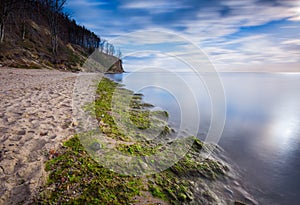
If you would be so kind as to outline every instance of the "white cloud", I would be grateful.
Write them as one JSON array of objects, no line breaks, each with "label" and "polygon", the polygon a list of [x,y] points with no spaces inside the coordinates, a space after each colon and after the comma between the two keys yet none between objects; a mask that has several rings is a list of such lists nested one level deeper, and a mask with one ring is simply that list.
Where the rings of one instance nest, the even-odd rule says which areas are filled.
[{"label": "white cloud", "polygon": [[[179,9],[192,7],[194,5],[187,5],[182,3],[185,1],[172,1],[166,0],[142,1],[138,0],[126,1],[122,1],[118,9],[129,13],[133,10],[148,11],[143,15],[129,14],[127,19],[114,18],[114,12],[96,8],[101,2],[82,0],[74,0],[69,3],[71,7],[75,8],[80,18],[92,23],[87,24],[89,28],[96,29],[101,35],[120,35],[121,37],[113,42],[117,47],[127,46],[138,51],[145,49],[152,48],[151,45],[172,43],[177,44],[186,44],[185,39],[199,45],[217,67],[226,68],[228,69],[236,65],[256,65],[271,64],[300,63],[300,39],[297,33],[292,34],[299,26],[292,24],[286,26],[282,25],[277,29],[289,29],[291,30],[279,32],[291,32],[290,39],[274,37],[272,34],[256,33],[246,32],[248,36],[239,36],[235,35],[243,27],[261,26],[268,23],[285,19],[292,22],[296,21],[300,21],[300,1],[286,0],[281,2],[275,6],[266,4],[257,3],[257,0],[249,0],[245,1],[233,0],[228,0],[220,1],[220,4],[215,4],[208,7],[202,7],[198,10],[192,10],[198,14],[191,14],[182,19],[179,12],[177,22],[167,25],[167,21],[159,25],[154,22],[153,18],[158,15]],[[177,48],[170,53],[180,56],[191,56],[191,58],[196,58],[198,54],[184,45],[175,47]],[[149,60],[149,65],[160,66],[165,66],[167,62],[166,58],[158,58]],[[177,34],[173,32],[175,27],[184,27],[177,39]],[[142,32],[132,35],[125,32],[132,30],[141,30]],[[228,13],[224,15],[220,12],[223,7],[228,8]],[[162,49],[161,52],[169,52],[167,47]],[[152,32],[147,33],[147,31],[157,31],[156,34]],[[175,66],[175,64],[169,63],[169,66]],[[95,19],[100,19],[97,23]]]},{"label": "white cloud", "polygon": [[241,26],[259,26],[273,21],[285,19],[294,20],[296,18],[300,18],[300,7],[296,7],[287,4],[286,2],[279,6],[273,6],[260,4],[256,4],[254,0],[250,1],[243,1],[230,0],[221,2],[225,5],[228,6],[230,14],[226,16],[222,16],[220,13],[220,8],[216,7],[199,11],[196,19],[182,22],[182,25],[188,26],[184,34],[190,39],[197,43],[207,53],[214,64],[218,66],[229,68],[234,65],[239,65],[254,64],[254,65],[267,63],[271,64],[278,63],[282,64],[287,63],[295,63],[300,62],[300,51],[294,48],[280,45],[299,45],[300,41],[298,40],[287,40],[277,39],[270,35],[265,34],[251,35],[242,37],[228,38],[226,36],[232,35],[240,30]]},{"label": "white cloud", "polygon": [[[286,47],[280,46],[281,44],[273,41],[266,37],[262,36],[254,36],[252,39],[248,38],[244,41],[240,38],[239,45],[233,49],[223,49],[222,50],[223,45],[226,48],[227,44],[215,46],[222,49],[217,49],[221,53],[217,54],[213,54],[216,50],[214,47],[203,48],[209,54],[210,58],[217,67],[227,70],[237,66],[251,68],[249,67],[258,68],[256,67],[262,68],[265,64],[264,71],[273,70],[273,65],[278,64],[282,66],[281,68],[283,72],[285,68],[286,69],[290,68],[288,66],[284,67],[283,65],[292,64],[300,64],[300,51],[295,49],[287,49]],[[267,65],[272,65],[272,67],[268,67]]]},{"label": "white cloud", "polygon": [[290,6],[288,7],[284,5],[278,6],[269,6],[255,3],[255,1],[244,1],[229,0],[225,1],[221,1],[223,5],[228,7],[230,14],[226,16],[222,16],[220,12],[220,7],[215,7],[201,10],[195,19],[181,22],[183,26],[187,26],[186,33],[193,35],[205,36],[210,38],[219,37],[232,34],[238,31],[241,26],[246,27],[263,25],[269,22],[283,19],[287,19],[294,20],[300,17],[300,7],[296,9]]},{"label": "white cloud", "polygon": [[280,44],[286,44],[299,45],[300,47],[300,39],[291,39],[289,40],[284,41]]},{"label": "white cloud", "polygon": [[96,6],[105,5],[108,3],[106,2],[93,1],[83,0],[73,0],[71,1],[67,1],[68,6],[86,6],[84,7],[89,6]]},{"label": "white cloud", "polygon": [[181,4],[180,1],[174,1],[160,0],[144,1],[140,1],[132,0],[122,4],[120,7],[122,9],[139,9],[148,10],[148,12],[153,14],[160,13],[168,12],[173,10],[185,8],[189,8],[189,6]]},{"label": "white cloud", "polygon": [[125,33],[124,35],[120,36],[114,40],[115,43],[121,46],[129,46],[127,45],[134,46],[140,46],[145,48],[145,49],[153,47],[157,45],[157,44],[176,43],[185,43],[185,39],[179,34],[171,31],[169,30],[158,28],[160,29],[151,28],[153,29],[144,29],[137,31],[129,33]]},{"label": "white cloud", "polygon": [[[127,70],[131,71],[139,71],[146,70],[150,68],[159,69],[163,69],[167,71],[177,72],[188,71],[190,70],[189,65],[174,56],[172,56],[167,53],[151,52],[147,53],[142,53],[144,54],[138,53],[134,53],[134,55],[135,59],[131,59],[130,61],[126,61],[126,56],[124,62]],[[144,58],[147,57],[147,59]]]}]

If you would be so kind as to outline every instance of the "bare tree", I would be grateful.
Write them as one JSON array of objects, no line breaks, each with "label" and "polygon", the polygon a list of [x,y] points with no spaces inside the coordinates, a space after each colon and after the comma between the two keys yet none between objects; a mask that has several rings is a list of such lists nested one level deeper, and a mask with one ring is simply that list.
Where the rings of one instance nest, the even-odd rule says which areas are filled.
[{"label": "bare tree", "polygon": [[120,49],[118,49],[116,55],[117,58],[120,59],[122,58],[122,53]]},{"label": "bare tree", "polygon": [[97,35],[96,38],[97,38],[96,41],[96,48],[98,48],[99,49],[101,41],[101,37]]},{"label": "bare tree", "polygon": [[108,54],[109,54],[110,43],[106,42],[105,47],[105,53]]},{"label": "bare tree", "polygon": [[21,18],[22,24],[21,23],[22,34],[22,40],[25,40],[26,32],[26,17],[27,13],[26,11],[28,8],[28,0],[23,0],[22,2],[22,6],[20,6],[20,9],[19,13],[22,14],[22,20]]},{"label": "bare tree", "polygon": [[59,26],[59,19],[61,12],[62,14],[63,7],[66,2],[66,0],[45,0],[45,3],[48,10],[48,21],[50,29],[51,37],[52,53],[56,56],[57,54],[58,48],[58,44]]},{"label": "bare tree", "polygon": [[109,53],[107,54],[112,55],[114,55],[115,51],[115,49],[113,45],[111,44],[109,44]]},{"label": "bare tree", "polygon": [[107,41],[104,39],[103,38],[100,42],[99,47],[100,45],[100,52],[104,52],[104,48]]},{"label": "bare tree", "polygon": [[4,41],[5,31],[6,22],[9,16],[15,7],[17,0],[0,0],[0,43],[2,43]]}]

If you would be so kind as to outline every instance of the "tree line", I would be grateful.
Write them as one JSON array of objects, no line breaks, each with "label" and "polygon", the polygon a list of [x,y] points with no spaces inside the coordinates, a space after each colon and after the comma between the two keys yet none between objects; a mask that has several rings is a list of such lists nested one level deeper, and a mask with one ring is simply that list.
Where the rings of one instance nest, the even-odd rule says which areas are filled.
[{"label": "tree line", "polygon": [[18,30],[20,37],[24,40],[29,29],[26,23],[29,19],[41,25],[47,25],[49,29],[51,46],[53,55],[57,55],[59,47],[59,40],[64,41],[62,42],[75,44],[87,49],[91,52],[98,48],[100,51],[109,55],[114,55],[119,58],[121,58],[121,51],[115,49],[115,47],[106,40],[97,35],[83,26],[78,24],[63,10],[67,0],[0,0],[0,45],[5,41],[5,37],[7,33],[12,30]]}]

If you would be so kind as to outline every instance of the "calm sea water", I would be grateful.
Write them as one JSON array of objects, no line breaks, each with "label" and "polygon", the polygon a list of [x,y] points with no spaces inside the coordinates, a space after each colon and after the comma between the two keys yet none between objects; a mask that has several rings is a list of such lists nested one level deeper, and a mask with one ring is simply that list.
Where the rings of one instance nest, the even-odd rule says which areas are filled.
[{"label": "calm sea water", "polygon": [[[300,80],[300,74],[289,74],[279,73],[275,74],[265,73],[220,73],[220,79],[223,85],[226,99],[226,117],[225,126],[219,144],[225,152],[239,168],[245,185],[260,204],[280,204],[295,205],[300,203]],[[184,99],[187,104],[191,102],[190,96],[186,96],[188,92],[192,91],[197,102],[200,117],[198,137],[205,138],[209,128],[213,111],[211,106],[210,93],[206,88],[203,81],[192,73],[180,73],[173,77],[166,73],[126,73],[124,74],[110,75],[111,78],[124,84],[127,88],[145,95],[144,100],[170,112],[169,122],[174,128],[179,127],[182,122],[181,102],[177,99]],[[167,85],[176,87],[177,92],[171,92]],[[184,81],[188,86],[181,86]],[[194,123],[192,118],[189,123]]]}]

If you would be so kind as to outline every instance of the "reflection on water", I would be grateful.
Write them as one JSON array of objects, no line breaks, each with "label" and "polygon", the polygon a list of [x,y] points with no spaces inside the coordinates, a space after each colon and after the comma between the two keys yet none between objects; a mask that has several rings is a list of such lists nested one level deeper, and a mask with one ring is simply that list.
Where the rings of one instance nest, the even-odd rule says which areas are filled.
[{"label": "reflection on water", "polygon": [[[300,74],[298,74],[237,73],[223,73],[220,74],[226,95],[227,117],[225,127],[219,145],[224,148],[233,161],[240,167],[245,183],[251,190],[254,195],[261,204],[299,204],[300,196],[300,81]],[[169,123],[174,127],[178,127],[181,123],[180,119],[182,114],[178,103],[172,94],[162,89],[155,87],[146,87],[141,89],[138,85],[137,81],[144,81],[149,78],[153,80],[164,80],[175,87],[178,83],[173,79],[162,73],[140,73],[134,78],[127,78],[130,74],[113,75],[130,89],[145,94],[145,101],[149,102],[166,110],[170,113]],[[198,136],[204,139],[210,125],[211,109],[209,95],[205,88],[204,83],[200,81],[197,77],[189,73],[180,73],[180,77],[186,81],[194,93],[197,100],[200,118],[200,126]],[[180,92],[176,92],[183,95],[187,92],[178,88]],[[190,98],[186,98],[186,103],[189,103]],[[164,77],[157,79],[157,75]],[[193,123],[192,118],[190,123]]]}]

